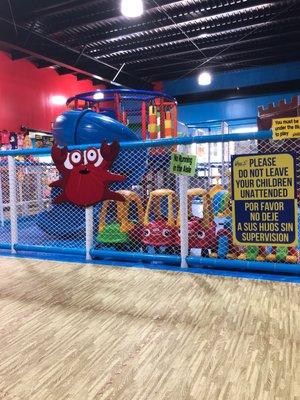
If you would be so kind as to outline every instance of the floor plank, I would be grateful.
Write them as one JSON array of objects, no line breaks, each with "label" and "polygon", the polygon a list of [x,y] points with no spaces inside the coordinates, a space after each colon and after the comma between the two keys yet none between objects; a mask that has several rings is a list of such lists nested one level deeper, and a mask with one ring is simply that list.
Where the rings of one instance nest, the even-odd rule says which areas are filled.
[{"label": "floor plank", "polygon": [[24,259],[0,258],[0,399],[7,400],[172,400],[300,400],[300,286],[275,282],[256,281],[138,269],[117,268]]}]

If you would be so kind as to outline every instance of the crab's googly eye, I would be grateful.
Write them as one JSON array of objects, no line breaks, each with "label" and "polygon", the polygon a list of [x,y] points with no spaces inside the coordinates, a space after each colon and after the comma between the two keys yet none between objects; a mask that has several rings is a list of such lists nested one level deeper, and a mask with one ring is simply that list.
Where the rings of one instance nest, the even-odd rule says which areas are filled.
[{"label": "crab's googly eye", "polygon": [[149,229],[145,229],[144,234],[145,237],[149,237],[151,233]]},{"label": "crab's googly eye", "polygon": [[169,229],[163,229],[162,234],[164,237],[169,237],[171,233]]},{"label": "crab's googly eye", "polygon": [[197,232],[197,236],[199,239],[203,239],[205,236],[205,232],[201,231],[199,231]]},{"label": "crab's googly eye", "polygon": [[77,151],[72,152],[70,155],[70,160],[73,165],[77,165],[81,163],[82,163],[82,154],[81,152],[76,150]]},{"label": "crab's googly eye", "polygon": [[98,154],[97,149],[91,148],[92,149],[88,149],[86,153],[86,157],[88,162],[92,163],[96,163],[98,159]]},{"label": "crab's googly eye", "polygon": [[97,167],[99,167],[101,164],[103,160],[103,157],[102,157],[100,149],[98,149],[97,152],[97,161],[94,162],[94,166]]}]

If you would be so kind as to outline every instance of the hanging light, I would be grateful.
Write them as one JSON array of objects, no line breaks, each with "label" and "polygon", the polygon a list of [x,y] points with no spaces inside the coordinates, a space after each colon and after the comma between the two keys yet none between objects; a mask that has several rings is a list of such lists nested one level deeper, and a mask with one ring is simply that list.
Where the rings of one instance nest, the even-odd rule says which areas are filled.
[{"label": "hanging light", "polygon": [[205,71],[206,72],[201,72],[198,77],[198,84],[203,86],[210,85],[212,81],[212,76],[209,72]]},{"label": "hanging light", "polygon": [[104,99],[104,93],[100,92],[102,91],[98,91],[93,95],[93,99],[98,100]]},{"label": "hanging light", "polygon": [[138,17],[142,15],[144,10],[143,1],[141,0],[121,0],[121,13],[126,17],[130,18],[134,18]]}]

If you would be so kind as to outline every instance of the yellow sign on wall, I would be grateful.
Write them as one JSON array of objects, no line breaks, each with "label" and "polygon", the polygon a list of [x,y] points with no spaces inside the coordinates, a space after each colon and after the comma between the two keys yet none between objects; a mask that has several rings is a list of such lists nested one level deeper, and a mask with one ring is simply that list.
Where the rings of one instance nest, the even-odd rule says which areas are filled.
[{"label": "yellow sign on wall", "polygon": [[291,139],[300,138],[300,117],[289,117],[285,118],[273,119],[272,124],[272,128],[273,138],[274,140],[278,140]]},{"label": "yellow sign on wall", "polygon": [[298,240],[298,213],[296,195],[295,173],[296,169],[296,157],[290,153],[275,153],[271,154],[259,154],[235,156],[232,160],[232,189],[233,233],[233,242],[238,245],[279,246],[297,246]]}]

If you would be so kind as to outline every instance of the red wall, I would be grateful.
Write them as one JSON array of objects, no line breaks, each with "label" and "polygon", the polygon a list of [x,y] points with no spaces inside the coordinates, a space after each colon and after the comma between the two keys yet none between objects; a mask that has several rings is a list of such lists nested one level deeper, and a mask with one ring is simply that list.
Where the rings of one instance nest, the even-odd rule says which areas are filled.
[{"label": "red wall", "polygon": [[12,61],[6,53],[0,52],[0,130],[5,129],[12,131],[18,130],[21,124],[32,128],[49,131],[51,130],[51,123],[67,107],[51,104],[51,96],[60,95],[68,98],[78,93],[97,89],[89,80],[77,81],[76,77],[72,75],[67,75],[59,76],[52,68],[46,68],[38,69],[31,62],[24,60]]}]

